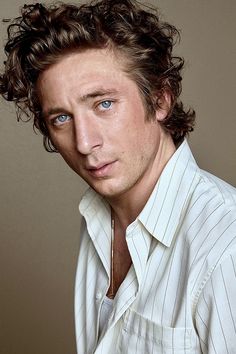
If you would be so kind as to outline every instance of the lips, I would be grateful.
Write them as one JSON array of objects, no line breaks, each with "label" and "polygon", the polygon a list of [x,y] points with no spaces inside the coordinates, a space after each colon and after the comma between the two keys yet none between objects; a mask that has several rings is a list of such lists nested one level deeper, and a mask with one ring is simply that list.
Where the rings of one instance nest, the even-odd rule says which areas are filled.
[{"label": "lips", "polygon": [[89,166],[87,169],[87,170],[91,176],[98,178],[110,177],[108,176],[110,175],[112,170],[115,163],[115,160],[114,162],[102,163],[99,164],[95,166]]}]

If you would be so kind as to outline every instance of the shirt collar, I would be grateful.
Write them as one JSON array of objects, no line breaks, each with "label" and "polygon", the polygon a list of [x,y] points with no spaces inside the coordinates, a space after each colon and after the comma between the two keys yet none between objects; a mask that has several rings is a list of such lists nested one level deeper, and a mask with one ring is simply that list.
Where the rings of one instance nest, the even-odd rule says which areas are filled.
[{"label": "shirt collar", "polygon": [[186,209],[194,189],[199,180],[198,167],[193,157],[187,141],[185,139],[168,162],[163,171],[148,201],[138,218],[139,220],[151,235],[168,247],[169,247],[177,229],[185,215]]}]

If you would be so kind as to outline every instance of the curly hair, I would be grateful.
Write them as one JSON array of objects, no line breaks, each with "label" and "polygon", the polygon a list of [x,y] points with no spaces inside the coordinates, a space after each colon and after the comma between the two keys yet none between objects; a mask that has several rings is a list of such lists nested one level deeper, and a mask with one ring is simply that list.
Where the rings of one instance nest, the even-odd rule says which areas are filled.
[{"label": "curly hair", "polygon": [[186,134],[193,130],[195,115],[193,110],[184,110],[183,104],[179,98],[181,91],[181,71],[185,60],[172,54],[173,46],[180,37],[177,29],[173,26],[160,20],[157,10],[140,4],[134,0],[100,0],[78,6],[60,3],[47,6],[39,4],[24,5],[21,11],[21,16],[13,20],[8,28],[8,40],[5,46],[6,59],[4,72],[0,76],[0,93],[5,99],[16,103],[18,119],[22,119],[22,112],[29,118],[34,117],[34,127],[38,128],[44,137],[44,145],[47,151],[56,151],[50,138],[46,124],[43,118],[36,88],[37,79],[44,70],[58,61],[68,52],[92,48],[104,48],[108,47],[123,54],[127,61],[125,71],[137,84],[145,104],[147,116],[152,117],[159,105],[159,98],[167,91],[171,98],[171,107],[168,115],[162,123],[164,128],[170,133],[176,145],[181,142]]}]

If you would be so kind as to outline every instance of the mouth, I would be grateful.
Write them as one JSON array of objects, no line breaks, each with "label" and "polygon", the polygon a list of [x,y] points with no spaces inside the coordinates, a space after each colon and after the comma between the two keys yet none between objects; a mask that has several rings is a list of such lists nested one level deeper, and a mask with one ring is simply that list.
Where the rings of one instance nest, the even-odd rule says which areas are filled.
[{"label": "mouth", "polygon": [[103,178],[108,177],[110,176],[114,165],[116,161],[111,161],[113,162],[106,163],[102,163],[96,166],[91,166],[87,168],[87,170],[92,177],[99,178]]}]

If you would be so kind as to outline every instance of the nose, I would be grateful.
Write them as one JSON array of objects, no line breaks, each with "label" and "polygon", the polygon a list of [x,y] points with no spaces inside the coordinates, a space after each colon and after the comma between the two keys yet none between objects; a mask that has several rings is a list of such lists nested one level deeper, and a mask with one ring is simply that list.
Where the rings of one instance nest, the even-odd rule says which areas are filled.
[{"label": "nose", "polygon": [[83,118],[81,115],[78,117],[74,118],[74,128],[76,148],[79,153],[83,155],[87,155],[91,154],[94,150],[99,148],[102,144],[103,142],[101,129],[100,128],[96,122],[87,115],[83,115]]}]

